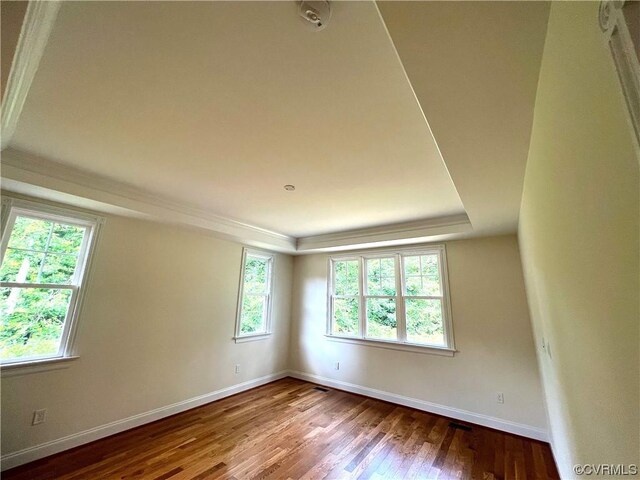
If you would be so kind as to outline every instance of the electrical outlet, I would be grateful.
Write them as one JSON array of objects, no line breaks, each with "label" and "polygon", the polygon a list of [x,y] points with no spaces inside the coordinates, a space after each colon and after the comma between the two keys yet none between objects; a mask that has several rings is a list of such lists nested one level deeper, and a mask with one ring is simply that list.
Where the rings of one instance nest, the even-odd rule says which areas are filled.
[{"label": "electrical outlet", "polygon": [[36,425],[40,424],[45,423],[47,410],[45,409],[41,409],[40,410],[36,410],[33,414],[32,425]]},{"label": "electrical outlet", "polygon": [[335,370],[339,370],[340,368],[340,362],[335,362]]},{"label": "electrical outlet", "polygon": [[240,373],[240,364],[236,364],[235,367],[235,373],[238,374]]},{"label": "electrical outlet", "polygon": [[502,392],[498,392],[497,395],[497,403],[500,404],[504,404],[504,394]]}]

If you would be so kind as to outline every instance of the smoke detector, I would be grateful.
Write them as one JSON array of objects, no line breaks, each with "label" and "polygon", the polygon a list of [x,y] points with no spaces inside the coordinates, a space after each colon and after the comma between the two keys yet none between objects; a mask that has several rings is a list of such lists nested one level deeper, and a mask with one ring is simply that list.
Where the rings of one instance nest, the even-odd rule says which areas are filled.
[{"label": "smoke detector", "polygon": [[314,31],[319,31],[327,27],[331,17],[331,7],[329,1],[325,0],[302,0],[299,5],[299,15],[304,19],[307,26]]}]

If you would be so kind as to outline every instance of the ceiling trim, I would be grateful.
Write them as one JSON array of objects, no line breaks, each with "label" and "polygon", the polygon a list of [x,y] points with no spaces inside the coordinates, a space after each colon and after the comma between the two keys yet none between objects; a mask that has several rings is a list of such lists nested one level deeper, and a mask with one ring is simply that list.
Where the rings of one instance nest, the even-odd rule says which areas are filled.
[{"label": "ceiling trim", "polygon": [[472,230],[472,226],[467,214],[459,214],[416,221],[345,231],[334,233],[298,238],[296,252],[303,253],[310,253],[358,248],[370,248],[422,242],[431,240],[436,236],[465,233]]},{"label": "ceiling trim", "polygon": [[119,209],[118,213],[133,216],[148,216],[167,223],[187,225],[216,232],[224,237],[250,245],[282,252],[293,253],[295,249],[295,238],[225,217],[213,214],[196,206],[167,199],[120,182],[89,173],[34,155],[9,148],[2,152],[2,178],[3,188],[25,195],[41,197],[46,195],[48,200],[61,200],[51,196],[51,192],[61,192],[66,194],[65,202],[86,199],[91,201],[91,205],[76,205],[82,207],[103,210],[113,213],[109,206],[114,206]]},{"label": "ceiling trim", "polygon": [[28,5],[13,59],[11,68],[7,82],[6,92],[2,104],[1,123],[2,127],[1,148],[6,147],[14,133],[28,93],[42,57],[61,4],[59,1],[51,1],[31,0]]},{"label": "ceiling trim", "polygon": [[213,232],[219,237],[252,246],[290,254],[303,254],[359,248],[369,248],[420,243],[441,239],[445,236],[460,235],[474,230],[466,213],[416,221],[358,229],[320,235],[296,238],[229,218],[213,214],[199,207],[169,199],[137,188],[130,185],[93,174],[12,148],[7,148],[2,153],[2,188],[20,194],[113,214],[141,218],[147,218],[166,223],[198,228]]}]

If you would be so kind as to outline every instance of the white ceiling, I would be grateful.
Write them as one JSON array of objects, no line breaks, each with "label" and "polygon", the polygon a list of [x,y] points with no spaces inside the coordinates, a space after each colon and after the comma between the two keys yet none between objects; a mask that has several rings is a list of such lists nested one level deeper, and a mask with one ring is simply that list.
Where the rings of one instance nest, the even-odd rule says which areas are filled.
[{"label": "white ceiling", "polygon": [[[332,22],[323,32],[309,32],[298,17],[294,2],[65,2],[61,7],[10,146],[99,176],[124,183],[156,195],[202,208],[213,213],[296,237],[460,214],[464,209],[374,2],[334,2]],[[448,51],[449,45],[437,39],[430,48]],[[447,72],[435,87],[435,91],[450,79]],[[296,192],[285,192],[284,184],[296,184]]]},{"label": "white ceiling", "polygon": [[538,78],[546,34],[550,1],[381,1],[378,5],[418,99],[425,113],[473,227],[473,235],[516,232],[529,146]]}]

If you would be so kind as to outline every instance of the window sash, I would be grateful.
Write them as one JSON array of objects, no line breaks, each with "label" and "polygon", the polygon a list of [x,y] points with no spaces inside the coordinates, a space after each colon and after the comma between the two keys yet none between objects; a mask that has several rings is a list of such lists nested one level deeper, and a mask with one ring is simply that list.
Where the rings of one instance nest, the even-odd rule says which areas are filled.
[{"label": "window sash", "polygon": [[[256,297],[263,298],[262,319],[261,325],[261,329],[252,332],[246,333],[242,333],[242,323],[240,326],[240,336],[246,336],[262,334],[267,333],[267,323],[268,309],[270,300],[270,296],[267,292],[266,294],[250,293],[246,292],[248,293],[244,293],[244,297]],[[242,315],[241,320],[242,322]]]},{"label": "window sash", "polygon": [[[364,295],[364,303],[365,309],[364,313],[365,319],[364,323],[365,327],[363,334],[363,338],[370,340],[399,341],[400,341],[401,336],[399,318],[399,303],[398,296],[374,295]],[[367,305],[368,307],[368,300],[372,299],[379,299],[394,300],[396,311],[395,310],[396,318],[396,338],[387,339],[389,338],[371,336],[369,333],[369,319]]]},{"label": "window sash", "polygon": [[69,348],[70,337],[69,333],[72,325],[71,318],[73,317],[79,291],[79,287],[74,285],[40,284],[35,284],[8,282],[0,282],[0,288],[7,288],[37,289],[54,290],[71,290],[71,296],[60,335],[60,339],[58,349],[55,354],[47,354],[30,356],[26,356],[2,360],[2,365],[40,360],[51,358],[59,358],[64,357]]},{"label": "window sash", "polygon": [[[372,254],[365,252],[361,254],[342,257],[330,257],[329,262],[329,283],[327,331],[327,335],[332,336],[401,344],[437,349],[454,350],[453,332],[451,318],[448,285],[448,274],[446,270],[446,252],[443,245],[424,249],[408,249],[378,252]],[[441,302],[444,345],[412,342],[407,339],[406,299],[415,300],[437,300]],[[438,260],[438,267],[440,295],[406,295],[405,257],[424,255],[436,255]],[[397,339],[387,339],[367,336],[367,300],[376,298],[387,299],[395,299],[396,309]],[[367,260],[376,259],[395,258],[396,295],[368,295]],[[358,332],[354,335],[349,335],[338,333],[335,323],[335,301],[339,298],[349,298],[358,299]],[[357,260],[359,267],[359,295],[335,295],[336,272],[336,263],[347,260]]]},{"label": "window sash", "polygon": [[[443,268],[444,254],[444,249],[440,252],[432,252],[432,251],[420,253],[417,252],[405,254],[400,254],[400,262],[401,260],[400,270],[402,278],[402,296],[416,298],[423,297],[431,297],[433,296],[415,295],[408,295],[406,291],[406,277],[412,278],[421,277],[421,284],[423,279],[426,275],[422,275],[422,268],[419,275],[411,274],[413,275],[405,275],[406,269],[405,262],[407,257],[423,256],[436,254],[438,261],[438,268],[440,297],[444,297],[445,285],[444,287],[445,272]],[[420,261],[420,265],[422,265],[421,260]]]},{"label": "window sash", "polygon": [[358,318],[357,320],[358,330],[360,330],[361,321],[362,313],[362,309],[360,299],[362,298],[358,295],[332,295],[330,299],[330,314],[331,316],[329,328],[329,334],[339,336],[343,336],[351,338],[358,338],[360,332],[356,331],[353,335],[346,333],[340,333],[337,328],[335,320],[335,308],[336,300],[344,299],[349,300],[356,300],[358,305]]}]

